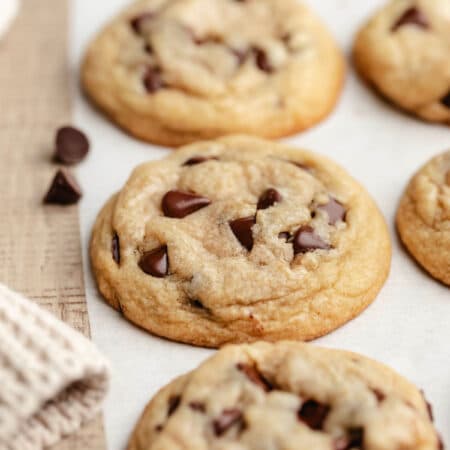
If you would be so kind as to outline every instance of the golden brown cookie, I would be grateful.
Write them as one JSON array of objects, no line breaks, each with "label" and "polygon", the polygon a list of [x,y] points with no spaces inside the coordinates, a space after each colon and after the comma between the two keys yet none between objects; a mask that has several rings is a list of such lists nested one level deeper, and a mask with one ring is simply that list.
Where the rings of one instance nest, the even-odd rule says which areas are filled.
[{"label": "golden brown cookie", "polygon": [[250,137],[238,136],[190,145],[162,160],[143,164],[134,171],[123,189],[108,202],[99,215],[93,231],[91,247],[92,266],[101,292],[110,304],[121,311],[126,318],[157,335],[193,344],[214,347],[230,342],[245,342],[257,340],[312,339],[332,331],[357,315],[376,297],[388,274],[391,254],[390,241],[384,220],[368,193],[340,167],[326,158],[313,153]]},{"label": "golden brown cookie", "polygon": [[312,126],[328,114],[335,104],[343,82],[344,62],[340,50],[320,20],[305,6],[294,0],[142,0],[134,3],[102,31],[89,47],[82,69],[82,80],[85,90],[98,106],[108,114],[111,119],[136,137],[155,143],[176,146],[202,139],[235,133],[246,133],[271,138],[288,135]]},{"label": "golden brown cookie", "polygon": [[432,423],[431,408],[416,387],[388,367],[360,355],[343,351],[326,349],[304,344],[284,341],[274,344],[263,343],[225,347],[193,371],[173,381],[156,394],[145,410],[132,435],[128,450],[289,450],[436,450],[444,448]]},{"label": "golden brown cookie", "polygon": [[444,283],[450,286],[450,150],[434,158],[419,170],[411,180],[401,200],[397,215],[397,226],[401,239],[414,257],[431,275]]},{"label": "golden brown cookie", "polygon": [[428,121],[450,124],[450,2],[446,0],[391,0],[361,29],[356,38],[354,48],[354,60],[359,71],[364,78],[374,85],[377,90],[401,108]]}]

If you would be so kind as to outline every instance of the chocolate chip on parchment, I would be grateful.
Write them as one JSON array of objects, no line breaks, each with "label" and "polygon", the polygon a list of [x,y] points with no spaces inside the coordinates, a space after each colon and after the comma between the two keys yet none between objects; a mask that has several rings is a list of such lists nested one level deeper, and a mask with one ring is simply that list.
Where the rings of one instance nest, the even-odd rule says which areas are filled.
[{"label": "chocolate chip on parchment", "polygon": [[177,395],[174,395],[169,398],[168,412],[168,416],[170,416],[176,411],[179,406],[181,402],[181,396]]},{"label": "chocolate chip on parchment", "polygon": [[65,169],[59,169],[53,179],[50,187],[44,199],[44,203],[51,204],[68,205],[77,203],[82,195],[81,189],[73,175]]},{"label": "chocolate chip on parchment", "polygon": [[114,233],[112,240],[111,251],[112,249],[112,256],[114,260],[117,264],[120,264],[120,241],[118,236],[117,233]]},{"label": "chocolate chip on parchment", "polygon": [[304,423],[314,430],[319,430],[323,429],[323,425],[330,411],[330,406],[320,403],[314,400],[309,400],[304,402],[297,414],[299,419]]},{"label": "chocolate chip on parchment", "polygon": [[239,409],[236,408],[232,409],[227,409],[223,410],[220,416],[213,421],[213,426],[216,436],[221,436],[229,429],[233,426],[239,424],[242,426],[243,422],[242,421],[242,413]]},{"label": "chocolate chip on parchment", "polygon": [[395,23],[392,27],[390,31],[395,31],[399,28],[405,25],[414,25],[424,29],[428,29],[429,25],[428,21],[426,17],[421,10],[416,7],[411,7],[404,12]]},{"label": "chocolate chip on parchment", "polygon": [[360,426],[356,428],[352,428],[347,431],[347,436],[339,438],[334,441],[334,450],[347,450],[354,449],[363,450],[364,430]]},{"label": "chocolate chip on parchment", "polygon": [[255,57],[256,64],[259,69],[267,73],[272,73],[274,69],[270,62],[266,52],[265,50],[255,47],[253,50]]},{"label": "chocolate chip on parchment", "polygon": [[89,142],[86,136],[82,131],[70,126],[66,126],[58,129],[56,134],[55,143],[55,150],[54,157],[55,161],[65,164],[69,164],[69,165],[77,163],[83,160],[89,150]]},{"label": "chocolate chip on parchment", "polygon": [[448,94],[441,99],[441,103],[448,108],[450,108],[450,91]]},{"label": "chocolate chip on parchment", "polygon": [[141,33],[141,27],[143,23],[147,20],[154,18],[156,14],[153,12],[145,12],[141,14],[137,16],[136,16],[130,20],[130,25],[137,34]]},{"label": "chocolate chip on parchment", "polygon": [[189,406],[192,410],[204,413],[206,412],[206,406],[204,403],[196,401],[193,401],[189,403]]},{"label": "chocolate chip on parchment", "polygon": [[254,243],[252,229],[256,222],[255,216],[248,217],[237,219],[229,222],[229,225],[233,233],[240,243],[249,251],[251,251]]},{"label": "chocolate chip on parchment", "polygon": [[267,392],[272,390],[272,386],[263,376],[257,369],[254,365],[251,365],[243,363],[238,363],[236,367],[240,371],[244,373],[251,382],[257,385]]},{"label": "chocolate chip on parchment", "polygon": [[276,203],[278,203],[282,201],[282,197],[280,193],[276,190],[272,188],[269,188],[261,195],[258,201],[257,208],[258,210],[262,210],[267,209],[272,206]]},{"label": "chocolate chip on parchment", "polygon": [[176,191],[169,191],[164,196],[162,200],[162,209],[165,215],[165,216],[173,218],[183,218],[211,204],[211,202],[208,198],[188,192]]},{"label": "chocolate chip on parchment", "polygon": [[328,223],[331,225],[335,225],[337,221],[345,220],[346,210],[343,205],[334,198],[330,197],[329,203],[322,205],[318,206],[317,209],[324,211],[328,214]]},{"label": "chocolate chip on parchment", "polygon": [[294,254],[304,253],[318,249],[330,249],[330,245],[323,241],[322,238],[315,233],[313,228],[309,226],[302,226],[296,233],[294,237],[293,243],[294,247]]},{"label": "chocolate chip on parchment", "polygon": [[218,158],[213,156],[209,157],[196,156],[189,159],[183,163],[183,166],[190,166],[199,164],[212,160],[218,160]]},{"label": "chocolate chip on parchment", "polygon": [[149,66],[146,71],[143,78],[143,82],[146,89],[148,93],[154,93],[166,86],[162,77],[162,73],[160,69],[155,67]]},{"label": "chocolate chip on parchment", "polygon": [[144,253],[141,258],[139,262],[139,266],[144,273],[158,278],[162,278],[168,275],[169,264],[167,246],[163,246],[154,250]]}]

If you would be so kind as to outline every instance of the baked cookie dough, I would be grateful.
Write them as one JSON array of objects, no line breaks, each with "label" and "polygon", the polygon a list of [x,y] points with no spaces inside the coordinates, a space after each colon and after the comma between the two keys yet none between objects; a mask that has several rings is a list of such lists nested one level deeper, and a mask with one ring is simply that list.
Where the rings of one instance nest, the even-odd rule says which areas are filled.
[{"label": "baked cookie dough", "polygon": [[390,241],[384,220],[368,193],[341,168],[326,158],[313,153],[250,137],[238,136],[193,144],[177,151],[165,159],[141,165],[135,170],[122,190],[109,201],[100,213],[93,230],[91,249],[92,266],[101,292],[107,301],[133,322],[155,334],[175,340],[214,348],[225,343],[289,338],[307,340],[326,334],[353,318],[373,301],[388,275],[391,255]]},{"label": "baked cookie dough", "polygon": [[386,366],[357,354],[286,341],[274,344],[264,343],[225,347],[193,371],[176,379],[157,393],[145,410],[131,437],[128,450],[259,450],[263,449],[290,450],[436,450],[444,448],[432,423],[430,406],[416,387]]},{"label": "baked cookie dough", "polygon": [[172,146],[234,133],[245,133],[271,138],[288,135],[312,126],[326,116],[334,106],[343,83],[344,71],[343,57],[334,40],[322,23],[307,7],[294,0],[141,0],[133,4],[102,31],[89,47],[82,69],[82,82],[87,93],[110,118],[134,136],[155,143]]},{"label": "baked cookie dough", "polygon": [[406,247],[418,262],[435,278],[450,286],[450,150],[431,160],[417,172],[410,182],[401,200],[397,215],[397,225],[400,236]]},{"label": "baked cookie dough", "polygon": [[373,17],[357,35],[354,48],[354,60],[359,71],[364,78],[374,85],[377,90],[401,108],[428,121],[450,124],[450,2],[446,0],[392,0]]}]

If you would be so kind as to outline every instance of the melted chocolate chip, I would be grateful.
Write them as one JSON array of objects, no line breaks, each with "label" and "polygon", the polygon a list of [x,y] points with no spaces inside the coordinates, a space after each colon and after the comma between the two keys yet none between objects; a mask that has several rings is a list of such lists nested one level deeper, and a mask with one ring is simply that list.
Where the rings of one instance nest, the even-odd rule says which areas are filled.
[{"label": "melted chocolate chip", "polygon": [[364,431],[363,428],[358,427],[356,428],[352,428],[347,431],[347,436],[339,438],[334,441],[334,450],[347,450],[354,449],[363,450]]},{"label": "melted chocolate chip", "polygon": [[345,220],[346,210],[341,203],[334,199],[335,198],[331,198],[327,204],[318,206],[317,209],[324,211],[328,214],[328,223],[333,226],[337,221]]},{"label": "melted chocolate chip", "polygon": [[152,251],[147,252],[143,254],[139,262],[139,266],[143,272],[147,274],[158,278],[162,278],[167,276],[169,267],[168,254],[167,250],[167,246],[163,246],[159,248]]},{"label": "melted chocolate chip", "polygon": [[314,400],[308,400],[303,404],[298,412],[298,418],[304,423],[314,430],[319,430],[323,429],[323,425],[330,411],[330,406],[322,404]]},{"label": "melted chocolate chip", "polygon": [[237,219],[229,222],[229,225],[232,231],[235,236],[244,247],[249,251],[251,251],[254,243],[252,229],[256,222],[255,216],[251,216],[245,218]]},{"label": "melted chocolate chip", "polygon": [[161,70],[157,68],[149,66],[146,71],[143,78],[143,82],[146,89],[148,93],[154,93],[161,89],[165,87],[165,84],[163,80]]},{"label": "melted chocolate chip", "polygon": [[225,409],[218,418],[213,421],[213,426],[216,436],[221,436],[229,429],[234,425],[239,424],[242,426],[243,423],[242,418],[242,412],[238,409]]},{"label": "melted chocolate chip", "polygon": [[282,197],[280,193],[276,190],[272,188],[270,188],[265,191],[260,197],[257,205],[257,209],[259,210],[263,210],[268,208],[272,206],[276,203],[278,203],[282,201]]},{"label": "melted chocolate chip", "polygon": [[203,403],[194,401],[189,403],[189,406],[192,410],[204,413],[206,412],[206,405]]},{"label": "melted chocolate chip", "polygon": [[155,426],[155,431],[159,433],[160,432],[162,431],[164,427],[163,426],[162,424],[159,424]]},{"label": "melted chocolate chip", "polygon": [[196,299],[194,300],[190,299],[188,302],[191,307],[197,309],[201,309],[207,311],[209,311],[208,308],[205,307],[202,302]]},{"label": "melted chocolate chip", "polygon": [[89,141],[84,133],[73,127],[67,126],[58,129],[55,141],[55,150],[54,159],[58,162],[65,164],[74,164],[79,162],[84,159],[89,150]]},{"label": "melted chocolate chip", "polygon": [[147,20],[149,20],[155,17],[155,13],[153,12],[145,12],[135,17],[130,20],[130,25],[137,34],[140,34],[142,24]]},{"label": "melted chocolate chip", "polygon": [[188,159],[184,164],[183,162],[183,166],[190,166],[199,164],[212,160],[218,160],[218,158],[213,156],[211,157],[207,157],[198,156]]},{"label": "melted chocolate chip", "polygon": [[51,183],[51,185],[43,201],[47,204],[70,205],[78,202],[82,195],[81,190],[74,176],[64,169],[58,170]]},{"label": "melted chocolate chip", "polygon": [[112,256],[114,260],[117,264],[120,264],[120,242],[117,233],[114,233],[112,240],[112,247],[111,245]]},{"label": "melted chocolate chip", "polygon": [[448,108],[450,108],[450,91],[448,94],[441,99],[441,103]]},{"label": "melted chocolate chip", "polygon": [[270,62],[266,52],[262,49],[258,48],[254,48],[253,50],[255,55],[256,64],[260,70],[265,72],[268,73],[272,73],[274,69]]},{"label": "melted chocolate chip", "polygon": [[376,398],[379,404],[380,403],[386,398],[386,395],[380,390],[376,388],[372,388],[374,389],[371,389]]},{"label": "melted chocolate chip", "polygon": [[292,235],[288,232],[281,232],[278,234],[278,238],[281,239],[285,240],[287,242],[290,240],[291,236]]},{"label": "melted chocolate chip", "polygon": [[296,233],[293,240],[294,246],[294,254],[304,253],[318,249],[329,249],[330,245],[323,241],[320,236],[315,233],[312,227],[308,226],[302,226]]},{"label": "melted chocolate chip", "polygon": [[181,402],[181,396],[177,395],[173,396],[172,395],[169,399],[168,412],[168,416],[170,416],[176,411],[179,406]]},{"label": "melted chocolate chip", "polygon": [[251,382],[257,385],[267,392],[272,390],[272,386],[262,375],[255,366],[243,363],[238,363],[236,367],[240,371],[244,373]]},{"label": "melted chocolate chip", "polygon": [[164,196],[162,200],[162,209],[165,215],[165,216],[173,218],[183,218],[211,204],[211,202],[208,198],[187,192],[177,191],[169,191]]},{"label": "melted chocolate chip", "polygon": [[428,21],[425,15],[416,7],[411,7],[404,12],[395,23],[390,30],[395,31],[399,28],[405,25],[414,25],[424,29],[428,29],[429,25]]}]

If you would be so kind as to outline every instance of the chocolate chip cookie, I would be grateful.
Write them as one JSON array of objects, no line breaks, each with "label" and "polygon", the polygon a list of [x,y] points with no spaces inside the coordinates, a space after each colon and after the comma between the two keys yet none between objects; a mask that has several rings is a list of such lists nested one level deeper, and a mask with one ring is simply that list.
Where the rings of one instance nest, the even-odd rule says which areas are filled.
[{"label": "chocolate chip cookie", "polygon": [[86,92],[116,123],[135,136],[156,143],[173,146],[234,133],[246,133],[272,138],[288,135],[313,125],[329,113],[335,103],[343,82],[344,66],[343,58],[332,37],[318,18],[308,9],[296,0],[142,0],[134,3],[100,33],[88,49],[82,70],[82,79]]},{"label": "chocolate chip cookie", "polygon": [[385,96],[403,109],[426,120],[450,124],[450,4],[448,0],[391,0],[384,8],[379,11],[357,35],[354,48],[354,59],[359,72]]},{"label": "chocolate chip cookie", "polygon": [[193,371],[180,377],[162,389],[150,402],[133,432],[128,450],[190,449],[253,450],[269,449],[330,450],[436,450],[444,448],[432,423],[431,408],[416,387],[386,366],[357,354],[336,350],[325,349],[295,342],[284,341],[275,344],[263,343],[225,347]]},{"label": "chocolate chip cookie", "polygon": [[401,200],[397,215],[397,225],[400,236],[405,245],[417,261],[434,277],[450,286],[450,150],[434,158],[419,170],[411,180]]},{"label": "chocolate chip cookie", "polygon": [[326,158],[313,153],[250,137],[238,136],[193,144],[179,150],[164,160],[143,164],[134,171],[123,189],[108,202],[99,215],[93,231],[91,247],[92,264],[100,290],[108,302],[133,322],[154,333],[171,339],[199,345],[215,347],[228,342],[246,342],[255,340],[312,339],[329,332],[356,316],[375,298],[388,274],[391,254],[390,241],[384,220],[367,192],[341,168]]}]

